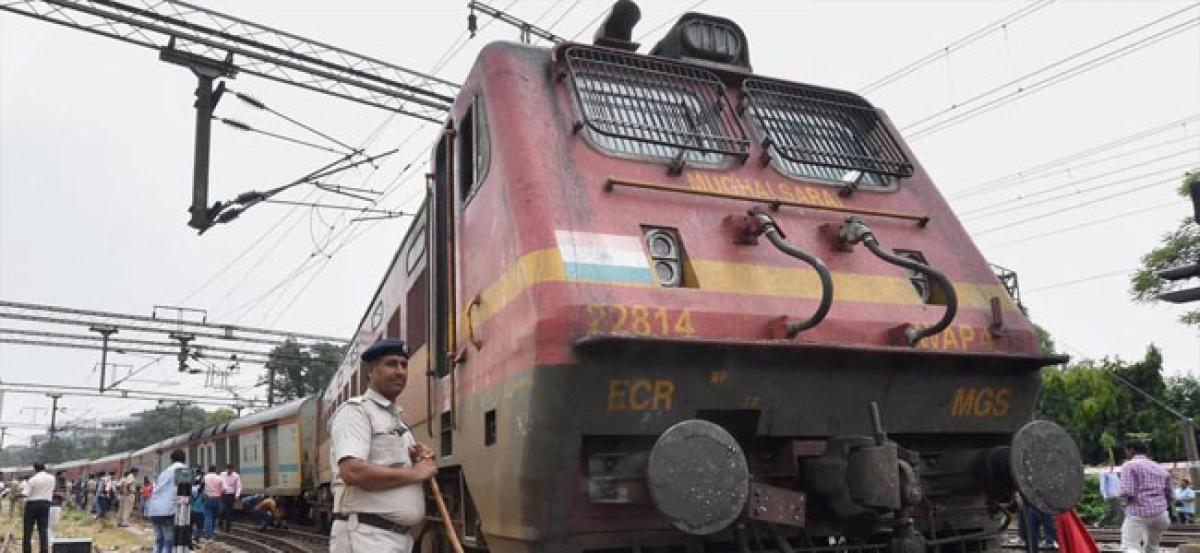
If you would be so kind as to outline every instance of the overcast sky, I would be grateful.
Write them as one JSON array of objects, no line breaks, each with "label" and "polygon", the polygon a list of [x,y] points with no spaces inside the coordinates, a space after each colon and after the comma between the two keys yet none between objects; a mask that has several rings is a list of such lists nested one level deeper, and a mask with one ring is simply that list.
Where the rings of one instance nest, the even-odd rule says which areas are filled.
[{"label": "overcast sky", "polygon": [[[959,212],[989,260],[1017,272],[1031,315],[1074,357],[1140,357],[1150,342],[1162,347],[1170,374],[1195,372],[1200,355],[1196,332],[1177,323],[1178,307],[1134,304],[1127,293],[1129,269],[1191,210],[1173,191],[1187,165],[1200,166],[1200,7],[1195,2],[839,2],[708,0],[696,9],[734,19],[745,29],[755,71],[774,77],[855,91],[936,51],[935,60],[865,95],[896,122],[928,172]],[[349,337],[408,225],[407,218],[351,224],[342,212],[261,204],[234,222],[198,236],[186,224],[191,182],[194,79],[187,71],[158,61],[150,50],[0,11],[0,299],[145,314],[156,304],[206,308],[209,320]],[[517,31],[498,23],[465,40],[466,2],[328,1],[204,2],[207,7],[460,82],[481,46],[492,40],[515,40]],[[387,191],[379,206],[399,210],[417,207],[434,126],[251,76],[240,76],[227,84],[341,140],[379,151],[399,146],[402,150],[378,168],[350,172],[338,183]],[[330,154],[217,126],[213,132],[211,200],[277,186],[330,161]],[[99,352],[0,345],[0,380],[94,385]],[[591,37],[595,19],[610,2],[516,0],[509,12],[566,36]],[[642,1],[644,52],[693,1]],[[170,358],[147,369],[139,388],[188,393],[203,391],[204,376],[179,377]],[[114,416],[152,407],[154,403],[67,397],[64,418]],[[300,138],[305,133],[227,96],[217,114]],[[49,406],[46,397],[7,394],[0,422],[49,422],[22,408]],[[1039,172],[1027,170],[1156,128],[1160,131]],[[957,40],[1025,8],[1028,14],[963,46],[950,48]],[[290,191],[284,198],[354,203],[310,188]],[[142,366],[154,358],[117,354],[114,361]],[[247,365],[236,381],[247,385],[260,368]],[[933,126],[959,114],[970,114],[948,126]],[[23,328],[19,322],[0,320],[0,327]],[[35,431],[15,428],[9,436],[25,436]]]}]

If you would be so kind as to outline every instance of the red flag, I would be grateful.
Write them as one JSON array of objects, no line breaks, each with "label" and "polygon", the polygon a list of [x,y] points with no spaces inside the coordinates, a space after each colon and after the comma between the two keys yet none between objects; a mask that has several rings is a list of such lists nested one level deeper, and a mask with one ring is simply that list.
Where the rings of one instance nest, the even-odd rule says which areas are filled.
[{"label": "red flag", "polygon": [[1060,553],[1099,553],[1098,548],[1089,533],[1084,523],[1072,509],[1056,516],[1055,523]]}]

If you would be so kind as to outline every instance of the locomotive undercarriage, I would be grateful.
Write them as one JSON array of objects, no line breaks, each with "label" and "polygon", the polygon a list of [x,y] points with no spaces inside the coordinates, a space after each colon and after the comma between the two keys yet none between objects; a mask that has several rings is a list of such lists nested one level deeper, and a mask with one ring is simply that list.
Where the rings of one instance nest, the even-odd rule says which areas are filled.
[{"label": "locomotive undercarriage", "polygon": [[[619,540],[647,543],[677,543],[681,551],[882,551],[911,553],[923,551],[985,551],[998,549],[998,537],[1008,525],[1013,486],[1006,461],[1008,446],[973,447],[941,451],[905,449],[892,440],[880,445],[873,436],[838,436],[827,440],[766,438],[744,442],[751,483],[745,503],[735,513],[736,520],[724,530],[690,540],[675,532],[673,541],[650,533],[638,539],[626,534]],[[635,476],[648,470],[643,463],[649,456],[643,439],[616,440],[610,437],[592,445],[609,451],[621,440],[632,451],[622,456],[627,466],[612,469],[630,475],[624,482],[607,481],[627,488],[619,491],[632,504],[652,505],[654,501],[646,479]],[[1006,443],[1006,436],[972,436],[963,441]],[[683,522],[703,525],[712,512],[695,514],[698,519]],[[897,437],[904,444],[934,436]],[[637,551],[638,547],[594,549],[598,551]],[[664,545],[657,549],[646,545],[641,551],[675,550]],[[689,514],[675,511],[665,516]]]},{"label": "locomotive undercarriage", "polygon": [[[1038,384],[1037,361],[881,351],[836,351],[819,348],[749,348],[712,344],[666,350],[663,343],[610,340],[625,347],[593,349],[595,366],[607,378],[608,408],[600,425],[583,413],[580,423],[585,432],[632,428],[652,435],[584,435],[582,444],[588,500],[592,506],[640,506],[677,530],[674,542],[625,535],[617,541],[640,546],[567,548],[574,551],[647,551],[651,542],[688,551],[883,551],[899,553],[997,550],[1018,488],[1039,505],[1069,500],[1080,462],[1067,434],[1048,422],[1029,422]],[[649,391],[613,405],[613,380],[649,372]],[[654,375],[674,375],[673,417],[654,411]],[[963,406],[963,390],[986,389],[1005,390],[1003,407]],[[744,459],[745,467],[723,461],[726,452],[730,459]],[[1046,454],[1031,463],[1027,456],[1034,450]],[[653,359],[652,370],[632,359]],[[727,387],[736,370],[739,384]],[[748,401],[744,396],[748,388],[757,396]]]},{"label": "locomotive undercarriage", "polygon": [[[521,416],[497,416],[496,443],[476,451],[456,448],[439,476],[456,528],[469,528],[467,546],[497,552],[620,552],[875,551],[898,553],[996,551],[1016,489],[1026,492],[1056,481],[1050,474],[1070,475],[1071,459],[1015,463],[1033,470],[1013,471],[1014,449],[1055,451],[1065,434],[1027,431],[1038,383],[1037,359],[939,356],[928,352],[839,350],[809,346],[639,343],[623,338],[602,341],[604,347],[581,346],[578,365],[542,367],[459,404],[456,445],[486,441],[471,421],[485,421],[490,410],[515,409]],[[987,406],[987,393],[966,401],[960,390],[1003,389],[1004,404]],[[438,551],[440,524],[432,524],[421,541],[423,551]],[[1014,444],[1014,433],[1041,439]]]}]

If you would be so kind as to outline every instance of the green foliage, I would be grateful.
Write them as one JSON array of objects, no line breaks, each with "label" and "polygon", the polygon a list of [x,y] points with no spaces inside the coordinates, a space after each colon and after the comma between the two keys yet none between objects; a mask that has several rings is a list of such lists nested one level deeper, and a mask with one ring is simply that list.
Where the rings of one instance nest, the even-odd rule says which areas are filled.
[{"label": "green foliage", "polygon": [[[278,403],[315,394],[321,391],[329,382],[344,354],[344,348],[333,344],[323,343],[316,344],[307,349],[302,348],[296,341],[288,340],[271,351],[267,367],[274,375],[274,400]],[[265,376],[259,384],[268,384],[270,376]]]},{"label": "green foliage", "polygon": [[183,405],[168,405],[133,414],[134,421],[113,436],[108,445],[108,452],[113,453],[128,450],[136,450],[161,440],[192,430],[205,427],[209,413],[198,407]]},{"label": "green foliage", "polygon": [[1043,352],[1048,355],[1056,354],[1056,346],[1048,331],[1036,324],[1032,324]]},{"label": "green foliage", "polygon": [[1113,451],[1119,440],[1140,436],[1149,441],[1155,458],[1166,460],[1183,458],[1182,437],[1178,418],[1118,381],[1120,377],[1193,419],[1200,415],[1200,383],[1190,377],[1162,378],[1162,353],[1151,344],[1142,359],[1136,362],[1127,362],[1118,358],[1084,362],[1061,368],[1044,369],[1043,374],[1043,387],[1038,404],[1039,417],[1061,424],[1076,440],[1086,463],[1096,465],[1119,461]]},{"label": "green foliage", "polygon": [[[1200,227],[1191,217],[1187,217],[1180,224],[1178,228],[1163,235],[1160,245],[1141,257],[1141,266],[1131,278],[1130,293],[1137,302],[1154,302],[1159,294],[1181,288],[1189,285],[1186,280],[1170,282],[1158,277],[1156,273],[1161,270],[1200,261]],[[1200,183],[1200,169],[1186,173],[1179,189],[1180,194],[1187,197],[1192,183]],[[1179,320],[1187,325],[1200,326],[1200,309],[1193,309],[1182,315]]]},{"label": "green foliage", "polygon": [[208,427],[217,425],[232,420],[238,416],[234,410],[227,408],[221,408],[206,414],[205,419],[204,426]]},{"label": "green foliage", "polygon": [[1089,475],[1085,479],[1085,483],[1083,493],[1075,508],[1076,513],[1086,522],[1090,524],[1099,521],[1105,513],[1106,505],[1099,489],[1099,481],[1098,477]]}]

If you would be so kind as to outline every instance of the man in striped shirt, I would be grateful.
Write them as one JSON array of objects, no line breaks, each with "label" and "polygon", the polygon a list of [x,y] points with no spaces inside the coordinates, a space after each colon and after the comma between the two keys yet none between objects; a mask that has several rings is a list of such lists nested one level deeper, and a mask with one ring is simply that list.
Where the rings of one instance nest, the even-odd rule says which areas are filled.
[{"label": "man in striped shirt", "polygon": [[1128,441],[1125,447],[1126,461],[1121,469],[1120,495],[1125,502],[1125,519],[1122,525],[1122,550],[1128,553],[1158,553],[1161,535],[1170,524],[1169,511],[1172,494],[1168,472],[1148,457],[1148,446],[1142,441]]}]

